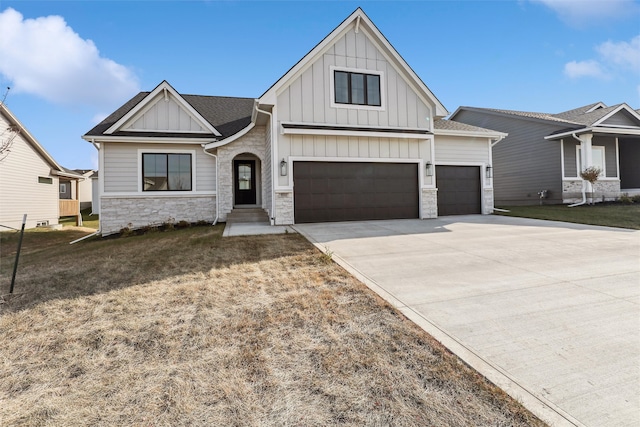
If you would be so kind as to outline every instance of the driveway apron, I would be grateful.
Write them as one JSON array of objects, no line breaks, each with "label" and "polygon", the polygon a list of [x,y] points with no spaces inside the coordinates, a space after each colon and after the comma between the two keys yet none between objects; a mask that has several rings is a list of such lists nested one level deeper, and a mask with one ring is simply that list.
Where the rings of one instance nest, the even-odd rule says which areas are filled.
[{"label": "driveway apron", "polygon": [[293,227],[322,250],[331,252],[335,260],[485,376],[520,401],[535,414],[553,425],[602,426],[640,426],[640,231],[498,216],[473,215],[425,220],[405,220],[304,224]]}]

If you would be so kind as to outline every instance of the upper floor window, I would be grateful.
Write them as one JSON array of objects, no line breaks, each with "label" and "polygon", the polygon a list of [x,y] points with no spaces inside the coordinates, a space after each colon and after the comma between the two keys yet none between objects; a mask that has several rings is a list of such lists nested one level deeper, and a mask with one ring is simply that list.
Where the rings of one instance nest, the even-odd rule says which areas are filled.
[{"label": "upper floor window", "polygon": [[334,70],[335,100],[335,104],[345,104],[375,106],[381,106],[381,94],[380,75],[376,74],[368,74]]},{"label": "upper floor window", "polygon": [[191,154],[142,153],[142,158],[143,168],[142,173],[143,187],[143,191],[192,191],[192,169]]}]

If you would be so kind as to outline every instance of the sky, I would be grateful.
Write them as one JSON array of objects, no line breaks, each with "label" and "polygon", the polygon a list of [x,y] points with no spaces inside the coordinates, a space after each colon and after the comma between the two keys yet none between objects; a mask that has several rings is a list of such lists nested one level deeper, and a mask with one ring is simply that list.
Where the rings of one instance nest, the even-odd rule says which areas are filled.
[{"label": "sky", "polygon": [[590,0],[342,1],[99,1],[23,1],[0,0],[0,97],[35,138],[64,167],[76,169],[97,168],[97,149],[80,137],[139,91],[150,91],[165,79],[181,94],[258,97],[359,6],[451,113],[462,105],[469,106],[555,113],[597,102],[613,105],[625,102],[635,109],[640,108],[640,0]]}]

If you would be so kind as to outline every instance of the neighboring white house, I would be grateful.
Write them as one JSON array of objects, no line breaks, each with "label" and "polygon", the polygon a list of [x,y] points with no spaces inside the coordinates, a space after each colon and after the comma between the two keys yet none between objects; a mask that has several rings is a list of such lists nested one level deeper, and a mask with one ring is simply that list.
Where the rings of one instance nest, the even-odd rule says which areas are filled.
[{"label": "neighboring white house", "polygon": [[99,172],[95,171],[90,177],[89,181],[91,182],[91,193],[92,197],[91,202],[91,215],[100,215],[100,204],[99,181]]},{"label": "neighboring white house", "polygon": [[164,81],[151,92],[141,92],[82,137],[99,146],[99,180],[101,227],[103,234],[111,234],[125,227],[138,227],[170,221],[225,221],[233,209],[256,207],[264,209],[274,225],[307,222],[402,218],[434,218],[441,215],[493,212],[493,192],[491,174],[492,144],[507,134],[445,120],[447,110],[359,7],[258,99],[184,95]]},{"label": "neighboring white house", "polygon": [[87,209],[92,207],[93,193],[92,177],[96,171],[91,169],[74,169],[73,172],[77,173],[84,178],[78,182],[78,194],[75,198],[79,200],[81,210]]},{"label": "neighboring white house", "polygon": [[80,176],[66,170],[56,162],[4,104],[0,102],[0,137],[3,142],[7,142],[11,139],[9,146],[0,156],[0,231],[9,228],[17,229],[21,227],[23,215],[27,214],[26,228],[33,228],[37,226],[50,226],[58,224],[60,214],[59,189],[60,178],[77,180]]}]

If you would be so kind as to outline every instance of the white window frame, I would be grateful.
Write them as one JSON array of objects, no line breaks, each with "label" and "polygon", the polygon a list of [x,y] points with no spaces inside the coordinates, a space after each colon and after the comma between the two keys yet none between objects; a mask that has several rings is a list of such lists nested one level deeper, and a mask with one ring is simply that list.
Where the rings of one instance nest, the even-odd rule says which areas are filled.
[{"label": "white window frame", "polygon": [[[196,187],[197,183],[196,174],[196,150],[166,149],[138,149],[137,158],[137,170],[138,184],[137,182],[138,193],[147,196],[153,197],[159,195],[184,195],[196,193]],[[181,190],[173,191],[169,190],[163,191],[144,191],[142,184],[143,176],[142,154],[191,154],[191,173],[192,177],[191,190]]]},{"label": "white window frame", "polygon": [[[331,108],[342,108],[363,110],[384,111],[386,110],[386,86],[385,84],[384,73],[381,71],[365,69],[341,67],[333,65],[329,67],[330,71],[330,104]],[[355,104],[351,104],[335,103],[335,71],[340,71],[344,72],[374,75],[378,75],[380,79],[380,106],[376,106]]]},{"label": "white window frame", "polygon": [[[600,175],[599,174],[599,179],[607,179],[606,170],[606,151],[605,146],[597,146],[593,145],[591,149],[593,154],[594,151],[602,151],[602,162],[603,162]],[[581,146],[579,143],[576,147],[576,165],[577,177],[580,178],[580,173],[582,172],[581,161]]]},{"label": "white window frame", "polygon": [[66,194],[67,192],[66,187],[66,183],[59,183],[59,193],[62,194]]}]

